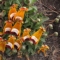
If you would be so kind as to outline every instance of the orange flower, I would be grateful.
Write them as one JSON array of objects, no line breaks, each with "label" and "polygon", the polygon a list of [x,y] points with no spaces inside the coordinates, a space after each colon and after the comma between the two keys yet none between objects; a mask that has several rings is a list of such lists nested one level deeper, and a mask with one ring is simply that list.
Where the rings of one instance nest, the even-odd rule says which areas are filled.
[{"label": "orange flower", "polygon": [[19,39],[16,40],[14,44],[17,48],[17,50],[20,50],[21,49],[23,40],[19,38]]},{"label": "orange flower", "polygon": [[10,8],[8,15],[8,19],[11,20],[9,19],[14,20],[14,16],[17,12],[16,8],[17,6],[17,4],[13,4]]},{"label": "orange flower", "polygon": [[6,45],[6,41],[4,41],[0,40],[0,51],[4,53]]},{"label": "orange flower", "polygon": [[33,43],[38,44],[38,42],[39,42],[42,35],[45,30],[43,27],[40,27],[40,29],[34,33],[31,37],[31,38],[33,42]]},{"label": "orange flower", "polygon": [[26,40],[24,39],[30,38],[30,33],[31,29],[27,28],[25,29],[24,29],[22,37],[23,37],[23,40]]},{"label": "orange flower", "polygon": [[2,32],[10,32],[12,28],[12,23],[13,25],[12,21],[8,20],[10,21],[6,21],[6,23],[4,27],[4,31]]},{"label": "orange flower", "polygon": [[14,43],[16,38],[14,36],[10,36],[8,40],[8,44],[7,42],[6,47],[8,47],[12,49],[14,48]]},{"label": "orange flower", "polygon": [[38,51],[39,54],[40,52],[40,51],[44,53],[44,56],[46,56],[46,51],[50,48],[46,45],[42,45],[42,46]]},{"label": "orange flower", "polygon": [[19,35],[20,37],[21,31],[22,23],[18,21],[17,21],[13,27],[11,31],[12,34]]},{"label": "orange flower", "polygon": [[22,21],[24,19],[25,11],[29,10],[25,7],[21,7],[15,15],[15,17],[14,15],[15,20],[21,20]]}]

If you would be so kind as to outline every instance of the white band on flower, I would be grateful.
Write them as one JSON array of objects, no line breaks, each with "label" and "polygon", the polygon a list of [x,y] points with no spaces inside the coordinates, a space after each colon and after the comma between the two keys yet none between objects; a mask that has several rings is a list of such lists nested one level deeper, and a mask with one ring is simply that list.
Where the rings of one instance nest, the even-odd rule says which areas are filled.
[{"label": "white band on flower", "polygon": [[36,43],[38,39],[34,36],[31,37]]},{"label": "white band on flower", "polygon": [[10,13],[10,18],[11,18],[17,13],[12,13],[11,15]]},{"label": "white band on flower", "polygon": [[[19,30],[15,28],[14,28],[10,31],[13,32],[15,32],[18,36]],[[18,27],[18,26],[17,25],[17,27]]]},{"label": "white band on flower", "polygon": [[10,42],[9,41],[7,45],[11,47],[12,48],[13,48],[13,44]]},{"label": "white band on flower", "polygon": [[11,31],[11,28],[7,27],[6,29],[5,27],[5,33],[7,31]]},{"label": "white band on flower", "polygon": [[19,48],[20,47],[19,43],[15,42],[14,45],[15,45]]},{"label": "white band on flower", "polygon": [[23,18],[19,16],[18,15],[15,19],[23,20]]},{"label": "white band on flower", "polygon": [[24,40],[30,37],[28,36],[24,36],[23,38]]}]

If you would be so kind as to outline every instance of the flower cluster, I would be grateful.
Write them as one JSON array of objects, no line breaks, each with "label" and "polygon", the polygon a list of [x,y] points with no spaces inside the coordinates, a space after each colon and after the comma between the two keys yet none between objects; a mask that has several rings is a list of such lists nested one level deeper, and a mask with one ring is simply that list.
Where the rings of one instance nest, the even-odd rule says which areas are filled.
[{"label": "flower cluster", "polygon": [[[0,35],[1,37],[0,37],[0,51],[7,54],[9,56],[13,55],[13,53],[10,52],[13,52],[15,49],[17,54],[20,51],[22,52],[22,54],[32,54],[34,50],[34,52],[37,52],[38,51],[38,49],[41,51],[45,54],[45,52],[48,48],[47,47],[41,47],[41,49],[39,49],[40,47],[38,47],[38,45],[40,41],[43,34],[46,31],[44,27],[40,26],[40,28],[37,31],[32,34],[30,34],[31,31],[31,29],[27,28],[24,29],[23,32],[22,32],[22,29],[21,29],[24,21],[24,16],[26,12],[28,11],[28,8],[25,7],[20,7],[19,10],[17,11],[16,7],[17,8],[17,5],[16,4],[13,4],[10,8],[9,12],[8,12],[8,20],[7,21],[5,21],[5,24],[3,29],[3,33],[0,33]],[[7,36],[9,38],[5,39],[5,36]],[[21,34],[21,33],[23,33]],[[44,50],[44,49],[46,49]],[[11,53],[11,54],[10,53]]]}]

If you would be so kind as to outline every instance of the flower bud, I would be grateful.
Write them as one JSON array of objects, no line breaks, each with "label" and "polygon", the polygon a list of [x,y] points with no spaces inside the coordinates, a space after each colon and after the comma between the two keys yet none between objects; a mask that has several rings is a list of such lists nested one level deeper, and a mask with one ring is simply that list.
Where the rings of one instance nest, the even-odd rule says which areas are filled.
[{"label": "flower bud", "polygon": [[45,33],[43,35],[44,37],[48,37],[46,36],[49,34]]},{"label": "flower bud", "polygon": [[23,44],[22,49],[25,50],[26,46],[24,45]]},{"label": "flower bud", "polygon": [[51,24],[49,24],[49,28],[52,29],[53,29],[53,25]]},{"label": "flower bud", "polygon": [[56,18],[55,21],[57,23],[59,23],[59,18]]},{"label": "flower bud", "polygon": [[58,36],[58,32],[54,32],[54,35],[57,36]]},{"label": "flower bud", "polygon": [[41,21],[40,18],[37,18],[37,21],[40,22]]},{"label": "flower bud", "polygon": [[60,19],[60,15],[56,16]]}]

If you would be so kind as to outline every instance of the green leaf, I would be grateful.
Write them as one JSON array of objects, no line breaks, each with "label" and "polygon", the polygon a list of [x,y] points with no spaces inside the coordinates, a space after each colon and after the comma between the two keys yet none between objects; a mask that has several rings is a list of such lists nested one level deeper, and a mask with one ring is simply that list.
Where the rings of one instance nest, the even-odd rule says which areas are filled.
[{"label": "green leaf", "polygon": [[10,6],[11,5],[13,0],[6,0],[5,5],[5,6],[9,5]]},{"label": "green leaf", "polygon": [[29,16],[34,15],[37,11],[37,7],[35,6],[30,6],[28,10],[28,12]]},{"label": "green leaf", "polygon": [[16,0],[16,3],[19,4],[20,4],[19,0]]},{"label": "green leaf", "polygon": [[41,40],[40,40],[38,44],[38,50],[39,48],[40,47],[41,47],[43,43]]},{"label": "green leaf", "polygon": [[27,6],[29,4],[29,0],[24,0],[24,2]]},{"label": "green leaf", "polygon": [[45,39],[43,38],[40,39],[42,40],[40,41],[45,42]]},{"label": "green leaf", "polygon": [[12,55],[16,55],[18,53],[17,50],[18,49],[13,49],[12,51]]},{"label": "green leaf", "polygon": [[13,3],[20,5],[21,5],[20,0],[13,0]]},{"label": "green leaf", "polygon": [[29,9],[29,11],[34,10],[38,11],[37,10],[37,7],[35,6],[30,6]]},{"label": "green leaf", "polygon": [[5,34],[1,37],[3,37],[3,39],[8,39],[9,34]]},{"label": "green leaf", "polygon": [[17,49],[15,49],[11,51],[14,53],[17,53]]},{"label": "green leaf", "polygon": [[29,5],[30,5],[34,4],[37,0],[29,0]]},{"label": "green leaf", "polygon": [[3,16],[7,15],[6,14],[6,10],[4,10],[4,12]]},{"label": "green leaf", "polygon": [[8,48],[5,50],[5,54],[8,56],[11,56],[12,54],[12,52],[10,48]]}]

